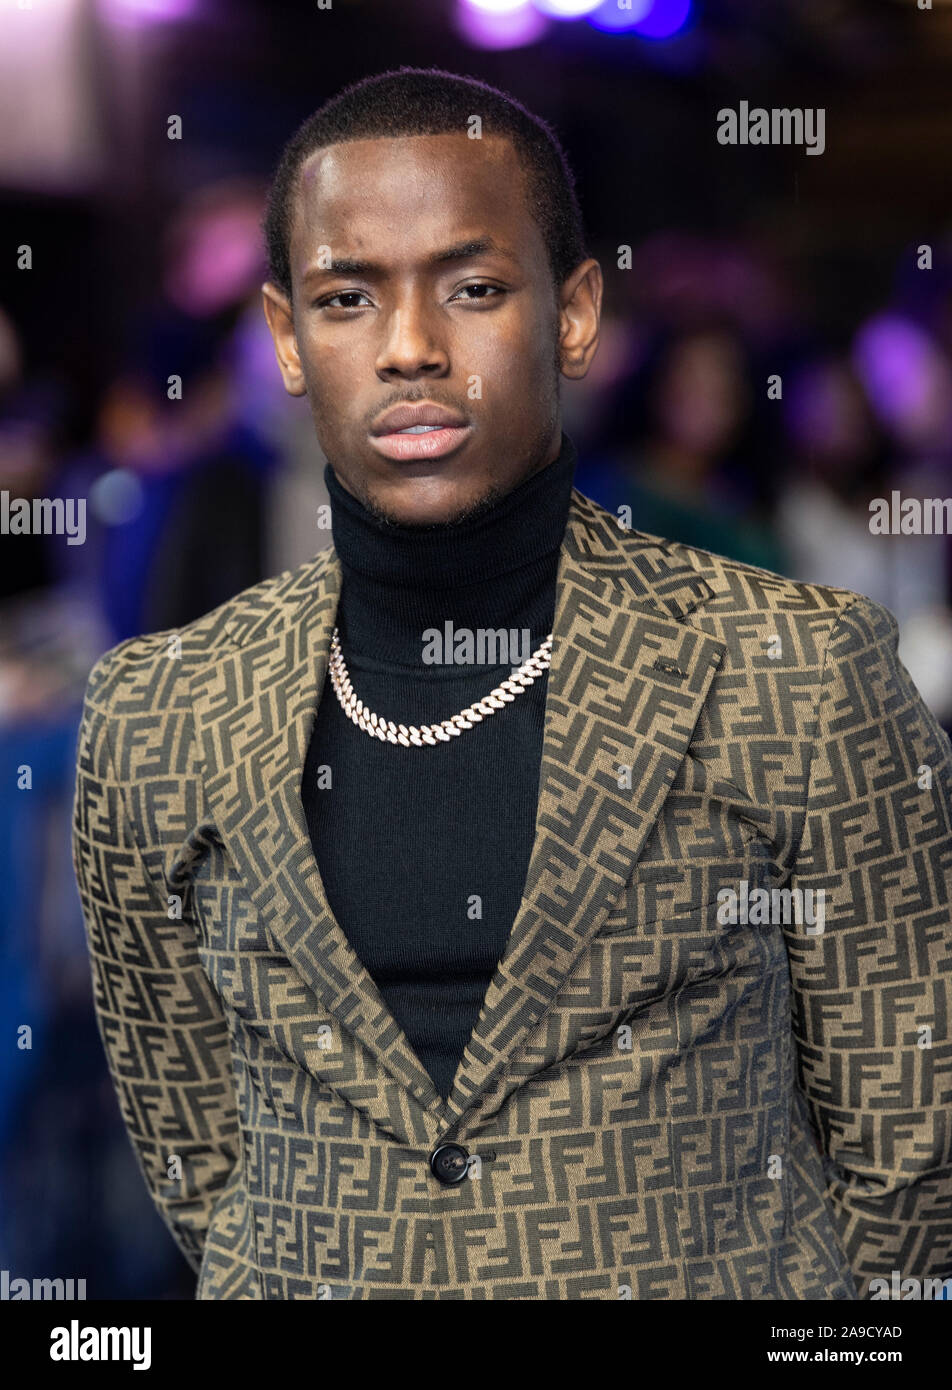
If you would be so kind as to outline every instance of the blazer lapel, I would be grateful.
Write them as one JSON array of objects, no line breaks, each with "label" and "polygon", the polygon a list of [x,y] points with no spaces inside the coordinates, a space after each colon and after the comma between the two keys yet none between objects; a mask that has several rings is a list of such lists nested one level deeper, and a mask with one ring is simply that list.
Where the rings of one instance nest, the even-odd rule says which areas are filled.
[{"label": "blazer lapel", "polygon": [[[635,533],[625,542],[613,516],[574,490],[560,556],[534,841],[523,898],[511,934],[455,1078],[444,1117],[456,1120],[488,1089],[546,1010],[627,881],[683,759],[716,670],[725,652],[724,645],[681,620],[713,591],[693,567],[675,559],[657,539]],[[630,789],[619,788],[619,773],[630,766]]]}]

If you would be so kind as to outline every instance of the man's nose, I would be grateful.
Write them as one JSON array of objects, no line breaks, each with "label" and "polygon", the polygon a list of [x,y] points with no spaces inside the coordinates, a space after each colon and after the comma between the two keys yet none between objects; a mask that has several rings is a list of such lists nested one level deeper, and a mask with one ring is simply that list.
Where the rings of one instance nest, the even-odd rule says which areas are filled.
[{"label": "man's nose", "polygon": [[436,321],[439,316],[416,300],[402,303],[391,311],[385,325],[383,341],[377,360],[376,371],[384,379],[394,375],[413,376],[420,374],[439,375],[449,370],[449,356]]}]

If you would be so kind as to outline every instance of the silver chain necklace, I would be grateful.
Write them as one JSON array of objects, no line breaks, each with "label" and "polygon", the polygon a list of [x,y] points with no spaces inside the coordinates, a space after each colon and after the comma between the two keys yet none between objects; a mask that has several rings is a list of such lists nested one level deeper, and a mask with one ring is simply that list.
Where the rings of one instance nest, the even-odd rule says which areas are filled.
[{"label": "silver chain necklace", "polygon": [[363,731],[381,740],[405,746],[425,746],[448,741],[504,707],[533,683],[550,665],[553,634],[549,635],[536,651],[510,676],[485,697],[448,719],[420,727],[394,723],[370,712],[356,696],[341,652],[338,630],[335,626],[332,636],[329,670],[334,691],[346,715]]}]

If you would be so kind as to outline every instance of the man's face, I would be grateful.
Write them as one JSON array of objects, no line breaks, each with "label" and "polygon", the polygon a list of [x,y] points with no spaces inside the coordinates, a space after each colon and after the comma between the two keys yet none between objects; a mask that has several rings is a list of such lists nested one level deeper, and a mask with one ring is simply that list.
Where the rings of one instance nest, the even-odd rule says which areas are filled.
[{"label": "man's face", "polygon": [[[541,234],[526,206],[521,165],[509,140],[455,134],[362,140],[331,145],[308,158],[300,172],[290,249],[294,309],[273,285],[264,286],[264,305],[287,391],[308,395],[319,443],[341,484],[375,514],[403,525],[439,525],[475,514],[556,458],[560,444],[559,374],[583,376],[597,347],[601,276],[597,261],[584,261],[556,295]],[[451,413],[449,423],[438,429],[406,434],[384,414],[401,404],[434,405]]]}]

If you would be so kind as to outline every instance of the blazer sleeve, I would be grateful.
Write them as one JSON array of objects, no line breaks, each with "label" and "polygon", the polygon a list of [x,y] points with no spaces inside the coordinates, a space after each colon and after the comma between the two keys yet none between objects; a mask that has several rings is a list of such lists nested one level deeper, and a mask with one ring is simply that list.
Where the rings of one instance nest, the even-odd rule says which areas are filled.
[{"label": "blazer sleeve", "polygon": [[884,607],[854,595],[830,634],[820,693],[803,831],[790,886],[814,891],[812,915],[804,898],[803,923],[785,928],[791,972],[797,1076],[816,1130],[834,1224],[861,1298],[869,1297],[872,1277],[952,1277],[952,747],[898,657],[898,623]]},{"label": "blazer sleeve", "polygon": [[187,901],[178,913],[157,870],[155,878],[146,863],[162,862],[156,847],[138,844],[117,772],[112,744],[117,724],[106,707],[110,691],[119,686],[124,643],[104,655],[93,668],[87,686],[79,734],[72,838],[74,867],[83,913],[92,969],[95,1013],[120,1109],[141,1170],[155,1204],[193,1270],[198,1273],[215,1198],[239,1163],[237,1107],[225,1018],[198,955],[196,925]]}]

